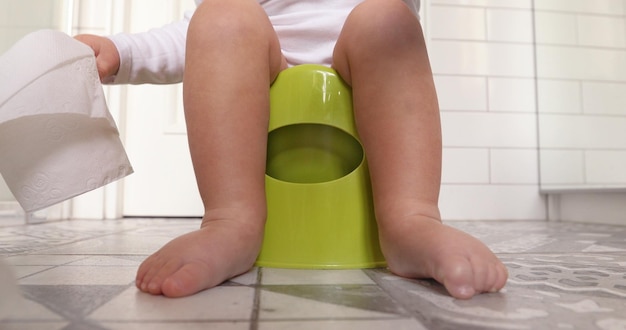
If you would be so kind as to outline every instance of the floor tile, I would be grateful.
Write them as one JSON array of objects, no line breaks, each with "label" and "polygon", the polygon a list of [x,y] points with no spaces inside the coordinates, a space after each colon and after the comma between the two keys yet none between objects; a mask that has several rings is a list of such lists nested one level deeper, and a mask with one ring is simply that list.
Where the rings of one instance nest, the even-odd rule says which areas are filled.
[{"label": "floor tile", "polygon": [[304,330],[317,330],[321,329],[330,330],[348,330],[352,329],[367,330],[392,329],[397,330],[427,330],[420,323],[413,319],[386,319],[382,320],[334,320],[300,321],[295,322],[291,321],[264,321],[259,323],[258,330],[289,330],[293,329]]},{"label": "floor tile", "polygon": [[141,263],[147,256],[114,256],[88,256],[76,261],[71,262],[66,265],[71,266],[113,266],[134,267],[138,267]]},{"label": "floor tile", "polygon": [[8,264],[18,266],[53,266],[62,265],[77,261],[86,258],[85,256],[75,255],[18,255],[16,256],[12,256],[5,259]]},{"label": "floor tile", "polygon": [[259,320],[263,321],[270,320],[303,320],[336,319],[357,319],[361,318],[366,319],[394,318],[397,315],[390,313],[378,312],[366,309],[344,306],[332,303],[306,298],[302,298],[290,293],[290,294],[279,293],[263,290],[261,294]]},{"label": "floor tile", "polygon": [[15,277],[15,278],[20,279],[24,277],[30,276],[44,271],[50,269],[55,266],[11,266],[11,268]]},{"label": "floor tile", "polygon": [[72,242],[72,239],[58,239],[42,240],[42,239],[25,235],[15,234],[11,233],[9,237],[0,238],[0,256],[8,256],[23,253],[43,250],[51,247],[69,243]]},{"label": "floor tile", "polygon": [[[44,305],[30,299],[22,298],[15,302],[16,308],[14,308],[12,314],[8,317],[4,319],[9,322],[34,322],[36,323],[54,321],[52,322],[63,321],[63,317],[55,313]],[[0,329],[4,329],[1,326]]]},{"label": "floor tile", "polygon": [[25,223],[25,219],[24,214],[13,209],[9,210],[3,209],[1,201],[0,203],[0,228],[5,227],[10,227],[23,225]]},{"label": "floor tile", "polygon": [[571,292],[576,294],[598,296],[596,295],[610,296],[620,299],[626,299],[626,272],[624,266],[619,266],[626,260],[626,256],[566,254],[568,255],[519,255],[502,257],[503,261],[510,271],[509,282],[518,286],[539,287],[544,287],[563,292]]},{"label": "floor tile", "polygon": [[8,321],[4,322],[0,321],[0,329],[7,330],[60,330],[65,328],[70,323],[66,322],[53,322],[49,321],[39,322],[32,321],[26,322],[16,322]]},{"label": "floor tile", "polygon": [[262,271],[262,285],[307,285],[322,284],[326,285],[339,284],[373,284],[372,280],[361,270],[312,270],[290,269],[264,268]]},{"label": "floor tile", "polygon": [[[4,273],[17,278],[23,299],[6,298],[11,281],[0,280],[0,329],[91,329],[303,329],[547,329],[626,329],[625,303],[626,295],[626,226],[618,226],[528,221],[454,222],[448,223],[477,237],[493,249],[509,269],[510,279],[501,293],[479,295],[468,301],[451,298],[441,285],[433,281],[400,278],[383,269],[349,270],[300,270],[256,268],[217,287],[186,298],[172,299],[140,293],[133,284],[138,265],[149,255],[176,236],[197,229],[201,221],[182,219],[124,219],[111,221],[79,220],[0,227],[0,261]],[[9,313],[8,319],[1,320],[3,303],[17,308]]]},{"label": "floor tile", "polygon": [[169,322],[202,321],[249,321],[253,308],[254,288],[223,286],[207,290],[189,297],[172,299],[161,296],[153,296],[139,291],[133,287],[129,288],[106,304],[92,313],[89,318],[102,322],[107,321],[165,321]]},{"label": "floor tile", "polygon": [[0,321],[11,316],[18,310],[21,308],[21,304],[23,303],[20,292],[14,272],[9,265],[5,263],[3,259],[0,259]]},{"label": "floor tile", "polygon": [[255,267],[249,271],[232,279],[231,278],[228,282],[237,284],[242,285],[255,285],[257,282],[259,269]]},{"label": "floor tile", "polygon": [[65,319],[75,321],[81,321],[90,313],[112,299],[123,291],[127,289],[127,286],[104,285],[27,285],[22,287],[22,291],[25,298],[31,301],[36,302],[56,314],[61,316]]},{"label": "floor tile", "polygon": [[[380,286],[428,328],[466,328],[470,327],[482,329],[518,329],[522,328],[551,329],[567,328],[574,329],[601,329],[598,324],[609,321],[618,323],[626,320],[623,314],[623,297],[604,288],[589,289],[564,286],[554,273],[543,280],[520,284],[515,279],[521,274],[534,271],[524,268],[510,268],[511,279],[501,293],[479,295],[469,300],[457,300],[447,295],[442,286],[431,281],[410,280],[386,275],[382,272],[371,272],[376,282]],[[560,279],[571,280],[571,274],[564,274]],[[536,270],[543,273],[546,269]],[[550,264],[542,264],[547,268]]]},{"label": "floor tile", "polygon": [[118,255],[149,255],[153,253],[170,240],[169,238],[155,238],[139,240],[135,237],[128,235],[115,235],[117,236],[101,237],[74,242],[48,248],[43,251],[47,254],[68,254],[91,255],[105,255],[109,254]]},{"label": "floor tile", "polygon": [[140,322],[102,322],[101,324],[104,328],[112,330],[170,330],[174,329],[179,330],[204,330],[208,329],[215,330],[250,330],[250,322],[172,322],[164,323],[144,322],[138,323]]},{"label": "floor tile", "polygon": [[[261,307],[265,308],[266,301],[263,299],[267,292],[272,292],[294,297],[306,299],[310,302],[319,302],[333,304],[338,307],[346,307],[355,308],[366,311],[403,315],[407,313],[401,306],[397,305],[391,297],[376,285],[274,285],[270,286],[264,285],[261,292],[262,302]],[[285,298],[286,301],[290,300]]]},{"label": "floor tile", "polygon": [[624,252],[625,246],[626,226],[554,222],[521,221],[509,222],[451,222],[455,227],[468,232],[485,242],[495,253],[564,253],[591,252],[595,249],[602,249],[602,252]]},{"label": "floor tile", "polygon": [[19,280],[21,285],[127,285],[135,282],[136,267],[119,266],[115,267],[99,267],[77,266],[58,266],[31,276],[25,277]]}]

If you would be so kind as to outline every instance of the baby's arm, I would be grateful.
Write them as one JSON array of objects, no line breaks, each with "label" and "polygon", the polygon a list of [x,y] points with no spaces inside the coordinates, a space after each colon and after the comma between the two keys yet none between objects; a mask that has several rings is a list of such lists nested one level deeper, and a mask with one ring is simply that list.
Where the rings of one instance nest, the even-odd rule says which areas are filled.
[{"label": "baby's arm", "polygon": [[90,46],[94,51],[101,80],[105,83],[120,84],[128,83],[133,84],[151,83],[156,84],[176,83],[182,81],[185,54],[186,34],[192,12],[185,14],[184,19],[144,33],[129,34],[123,33],[108,37],[104,37],[92,35],[76,35],[76,39]]}]

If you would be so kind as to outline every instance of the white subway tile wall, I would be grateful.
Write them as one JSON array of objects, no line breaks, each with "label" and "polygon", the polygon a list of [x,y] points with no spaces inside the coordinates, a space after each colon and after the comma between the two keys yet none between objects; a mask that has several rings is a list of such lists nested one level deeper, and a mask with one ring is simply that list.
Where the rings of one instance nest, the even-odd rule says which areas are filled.
[{"label": "white subway tile wall", "polygon": [[490,111],[534,113],[536,108],[535,95],[535,79],[505,78],[490,77],[488,81],[488,102]]},{"label": "white subway tile wall", "polygon": [[538,99],[541,175],[543,188],[556,190],[580,187],[594,187],[609,188],[626,184],[626,1],[620,0],[575,1],[565,0],[535,0],[537,40],[537,95]]},{"label": "white subway tile wall", "polygon": [[432,0],[422,23],[427,25],[429,52],[440,103],[444,145],[442,183],[440,202],[442,217],[447,220],[470,219],[546,219],[545,199],[539,194],[539,170],[537,150],[537,118],[536,113],[532,2],[528,0],[492,0],[474,1]]}]

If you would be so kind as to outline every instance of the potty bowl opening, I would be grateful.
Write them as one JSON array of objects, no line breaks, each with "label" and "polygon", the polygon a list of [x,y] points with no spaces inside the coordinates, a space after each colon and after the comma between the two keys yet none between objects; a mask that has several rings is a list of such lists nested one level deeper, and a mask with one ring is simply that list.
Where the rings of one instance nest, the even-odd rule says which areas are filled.
[{"label": "potty bowl opening", "polygon": [[357,139],[342,130],[331,126],[320,124],[294,124],[277,128],[269,133],[267,154],[266,175],[278,180],[295,183],[321,183],[336,180],[347,175],[356,169],[363,161],[363,148]]}]

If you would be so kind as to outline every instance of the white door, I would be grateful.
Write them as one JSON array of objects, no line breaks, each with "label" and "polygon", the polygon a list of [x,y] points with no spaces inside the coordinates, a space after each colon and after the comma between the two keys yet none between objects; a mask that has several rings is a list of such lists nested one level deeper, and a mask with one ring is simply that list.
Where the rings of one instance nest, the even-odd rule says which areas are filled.
[{"label": "white door", "polygon": [[[152,85],[130,86],[126,87],[126,98],[122,131],[126,149],[134,169],[135,173],[126,178],[123,185],[123,207],[122,212],[124,216],[171,216],[175,217],[202,216],[203,210],[194,177],[188,148],[182,103],[182,89],[180,84],[162,86]],[[128,32],[142,32],[181,19],[184,11],[194,8],[194,2],[190,0],[132,0],[127,8]]]}]

